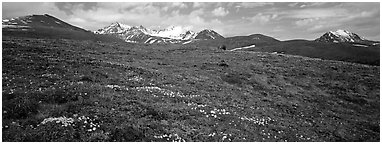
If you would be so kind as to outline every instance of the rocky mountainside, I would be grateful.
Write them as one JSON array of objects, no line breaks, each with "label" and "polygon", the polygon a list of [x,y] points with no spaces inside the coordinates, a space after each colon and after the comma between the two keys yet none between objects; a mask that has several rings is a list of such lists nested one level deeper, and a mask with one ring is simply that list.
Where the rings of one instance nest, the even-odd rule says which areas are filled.
[{"label": "rocky mountainside", "polygon": [[353,43],[364,44],[366,46],[375,45],[379,45],[379,42],[371,41],[364,38],[355,33],[350,32],[345,30],[338,30],[336,31],[331,31],[327,32],[317,39],[315,41],[320,42],[324,42],[343,43]]},{"label": "rocky mountainside", "polygon": [[192,31],[183,28],[179,26],[171,26],[167,28],[158,30],[153,30],[146,28],[142,26],[131,26],[117,22],[110,25],[100,29],[99,29],[93,33],[98,34],[102,34],[113,35],[127,42],[134,43],[145,43],[149,44],[158,43],[189,43],[196,39],[220,39],[225,37],[212,30],[206,29],[196,33]]}]

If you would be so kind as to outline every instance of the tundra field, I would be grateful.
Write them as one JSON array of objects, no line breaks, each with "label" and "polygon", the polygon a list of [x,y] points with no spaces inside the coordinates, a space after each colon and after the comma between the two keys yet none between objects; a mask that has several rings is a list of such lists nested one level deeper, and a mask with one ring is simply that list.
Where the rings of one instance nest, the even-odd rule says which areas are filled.
[{"label": "tundra field", "polygon": [[165,142],[169,141],[204,142],[240,141],[257,142],[286,142],[361,141],[376,142],[380,140],[380,67],[354,63],[264,52],[219,50],[214,46],[171,44],[135,44],[119,42],[106,42],[83,40],[31,38],[3,35],[2,44],[2,141],[63,141],[67,142],[78,141],[146,141]]}]

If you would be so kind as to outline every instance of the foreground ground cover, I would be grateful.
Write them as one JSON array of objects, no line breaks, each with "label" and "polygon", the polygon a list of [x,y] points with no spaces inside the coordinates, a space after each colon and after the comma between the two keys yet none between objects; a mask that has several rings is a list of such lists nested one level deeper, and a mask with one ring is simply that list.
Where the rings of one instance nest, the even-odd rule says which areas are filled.
[{"label": "foreground ground cover", "polygon": [[380,130],[379,109],[380,105],[379,94],[379,66],[373,66],[287,55],[257,52],[234,52],[218,50],[213,47],[170,45],[147,45],[120,43],[110,43],[56,39],[43,39],[8,37],[3,37],[2,64],[3,109],[2,128],[3,141],[215,141],[379,141]]}]

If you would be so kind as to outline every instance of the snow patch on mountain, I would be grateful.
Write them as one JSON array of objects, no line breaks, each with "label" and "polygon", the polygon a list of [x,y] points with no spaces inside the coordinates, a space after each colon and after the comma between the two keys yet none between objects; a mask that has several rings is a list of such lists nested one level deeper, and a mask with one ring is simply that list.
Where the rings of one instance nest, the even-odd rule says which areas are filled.
[{"label": "snow patch on mountain", "polygon": [[345,30],[339,30],[335,31],[331,31],[329,32],[335,35],[345,37],[349,37],[350,39],[350,32],[349,32]]},{"label": "snow patch on mountain", "polygon": [[127,40],[125,40],[125,42],[132,43],[139,43],[137,41]]},{"label": "snow patch on mountain", "polygon": [[182,44],[187,44],[192,42],[192,40],[190,40],[185,42]]},{"label": "snow patch on mountain", "polygon": [[230,51],[234,51],[244,49],[254,48],[255,46],[256,45],[252,45],[248,46],[236,48],[229,50]]},{"label": "snow patch on mountain", "polygon": [[186,35],[186,32],[195,33],[186,29],[181,26],[170,26],[165,29],[159,30],[153,30],[148,34],[152,36],[165,37],[175,39],[183,39],[187,37],[183,37]]},{"label": "snow patch on mountain", "polygon": [[370,46],[358,44],[353,44],[353,46],[364,47],[368,47]]}]

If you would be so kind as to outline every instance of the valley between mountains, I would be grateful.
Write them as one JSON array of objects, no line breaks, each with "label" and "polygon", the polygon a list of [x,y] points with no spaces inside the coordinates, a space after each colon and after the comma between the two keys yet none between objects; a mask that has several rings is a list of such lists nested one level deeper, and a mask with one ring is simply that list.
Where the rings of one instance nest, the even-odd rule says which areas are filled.
[{"label": "valley between mountains", "polygon": [[[154,31],[139,34],[141,38],[156,39],[154,43],[136,42],[128,42],[119,35],[128,32],[115,29],[117,34],[99,34],[74,27],[48,15],[40,15],[3,20],[2,59],[2,141],[9,142],[122,142],[136,141],[141,142],[302,142],[380,142],[380,87],[379,42],[366,40],[349,32],[342,30],[330,32],[314,41],[300,40],[282,41],[259,34],[225,38],[212,35],[213,31],[189,32],[190,36],[163,38],[164,33]],[[138,27],[132,27],[120,24],[127,29],[137,31]],[[222,45],[226,46],[226,50],[218,49]],[[235,48],[244,48],[239,50],[229,51]]]}]

